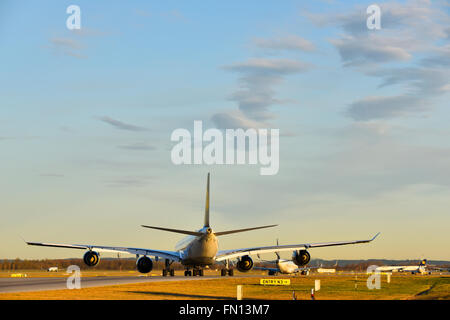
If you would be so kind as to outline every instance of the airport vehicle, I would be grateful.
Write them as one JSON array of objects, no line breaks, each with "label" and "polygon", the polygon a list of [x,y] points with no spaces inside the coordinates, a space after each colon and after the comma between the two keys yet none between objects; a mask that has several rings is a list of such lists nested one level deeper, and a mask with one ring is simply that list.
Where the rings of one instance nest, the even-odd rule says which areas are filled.
[{"label": "airport vehicle", "polygon": [[203,268],[220,262],[225,266],[221,271],[221,276],[232,276],[234,272],[233,265],[241,272],[250,271],[254,265],[251,255],[284,251],[293,251],[292,261],[298,266],[306,266],[310,260],[309,249],[323,247],[368,243],[374,240],[379,234],[378,232],[372,239],[347,241],[296,244],[292,245],[270,246],[253,247],[228,250],[218,250],[218,237],[231,234],[267,228],[277,226],[272,225],[216,232],[210,227],[210,174],[208,173],[207,180],[206,201],[203,227],[196,231],[183,230],[144,225],[142,227],[175,233],[189,235],[175,246],[175,251],[160,250],[141,248],[106,246],[102,246],[87,244],[67,244],[32,242],[25,242],[29,245],[87,250],[82,258],[87,266],[96,266],[100,260],[100,252],[112,252],[136,255],[137,270],[142,273],[149,273],[153,268],[152,256],[157,262],[159,258],[165,259],[165,266],[162,272],[163,276],[174,276],[174,270],[171,266],[173,262],[179,262],[186,268],[184,276],[203,276]]},{"label": "airport vehicle", "polygon": [[427,265],[427,261],[428,260],[424,259],[420,261],[419,265],[405,266],[381,266],[376,268],[374,272],[410,272],[413,274],[422,273],[420,274],[430,273],[430,272],[426,270]]},{"label": "airport vehicle", "polygon": [[58,272],[58,267],[51,267],[46,270],[49,272]]}]

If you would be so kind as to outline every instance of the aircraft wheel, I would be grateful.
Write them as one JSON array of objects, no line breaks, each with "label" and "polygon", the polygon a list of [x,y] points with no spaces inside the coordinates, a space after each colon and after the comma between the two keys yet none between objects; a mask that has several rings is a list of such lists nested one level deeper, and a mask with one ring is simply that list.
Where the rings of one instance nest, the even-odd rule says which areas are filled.
[{"label": "aircraft wheel", "polygon": [[228,275],[230,276],[234,276],[234,270],[233,269],[229,269],[228,271]]},{"label": "aircraft wheel", "polygon": [[171,269],[170,272],[170,276],[172,277],[176,276],[175,275],[174,269]]},{"label": "aircraft wheel", "polygon": [[167,275],[167,270],[165,269],[163,269],[162,274],[163,277],[166,277]]},{"label": "aircraft wheel", "polygon": [[226,276],[227,272],[227,270],[223,269],[221,269],[221,276]]},{"label": "aircraft wheel", "polygon": [[203,276],[202,277],[204,276],[204,271],[205,270],[201,269],[199,271],[199,276]]}]

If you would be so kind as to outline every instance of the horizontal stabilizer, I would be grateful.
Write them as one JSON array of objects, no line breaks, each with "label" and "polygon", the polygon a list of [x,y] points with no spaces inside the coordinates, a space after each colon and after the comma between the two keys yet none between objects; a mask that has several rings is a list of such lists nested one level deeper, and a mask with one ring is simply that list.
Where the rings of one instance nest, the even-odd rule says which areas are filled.
[{"label": "horizontal stabilizer", "polygon": [[203,236],[204,234],[204,233],[192,231],[182,230],[165,228],[152,226],[142,225],[142,227],[148,228],[165,231],[176,233],[184,234],[188,235],[199,236]]},{"label": "horizontal stabilizer", "polygon": [[251,228],[241,229],[227,231],[219,232],[217,232],[213,233],[217,236],[226,235],[230,234],[243,232],[260,229],[272,227],[278,226],[276,225],[266,225],[268,226],[263,226]]}]

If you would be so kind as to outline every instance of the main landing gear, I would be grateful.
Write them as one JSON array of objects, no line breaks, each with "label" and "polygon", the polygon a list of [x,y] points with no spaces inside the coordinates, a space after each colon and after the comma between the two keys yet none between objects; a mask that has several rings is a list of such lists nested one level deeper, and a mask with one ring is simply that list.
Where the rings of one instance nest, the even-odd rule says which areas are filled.
[{"label": "main landing gear", "polygon": [[227,259],[224,263],[224,267],[225,268],[221,269],[221,276],[226,276],[228,274],[230,276],[234,276],[234,270],[230,265],[230,261],[228,260]]},{"label": "main landing gear", "polygon": [[171,277],[175,276],[175,274],[174,269],[163,269],[162,274],[162,276],[166,277],[166,276],[170,275]]},{"label": "main landing gear", "polygon": [[221,269],[221,276],[226,276],[228,274],[230,276],[234,276],[234,269]]},{"label": "main landing gear", "polygon": [[165,277],[169,275],[172,277],[176,276],[175,275],[175,272],[173,268],[171,268],[171,264],[174,262],[168,259],[165,259],[165,267],[162,271],[162,276]]},{"label": "main landing gear", "polygon": [[202,269],[195,269],[195,267],[192,271],[190,270],[186,270],[184,273],[185,276],[204,276],[204,270]]}]

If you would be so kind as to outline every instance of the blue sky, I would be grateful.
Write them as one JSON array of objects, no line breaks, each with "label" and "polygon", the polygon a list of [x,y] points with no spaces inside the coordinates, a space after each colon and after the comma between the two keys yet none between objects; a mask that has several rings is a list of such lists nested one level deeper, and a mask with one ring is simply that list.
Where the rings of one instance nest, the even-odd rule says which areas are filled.
[{"label": "blue sky", "polygon": [[[26,248],[18,235],[36,241],[106,244],[171,249],[178,239],[170,234],[141,230],[140,223],[195,229],[201,227],[206,173],[212,171],[211,221],[216,230],[264,224],[279,223],[279,228],[221,238],[221,248],[272,244],[278,236],[283,244],[365,238],[381,230],[382,236],[369,246],[315,250],[311,255],[322,258],[420,258],[449,259],[450,151],[449,109],[450,75],[450,22],[448,2],[407,1],[381,2],[381,30],[366,29],[366,7],[373,2],[349,1],[304,2],[300,1],[230,1],[211,4],[204,1],[169,1],[163,2],[59,1],[3,1],[0,5],[0,56],[2,63],[0,90],[1,201],[0,258],[70,257],[77,254],[64,249]],[[206,127],[280,128],[280,172],[274,176],[259,176],[259,166],[174,166],[170,160],[170,133],[179,127],[192,130],[193,120],[203,120]],[[81,31],[71,31],[66,28],[66,8],[73,3],[81,7]]]}]

